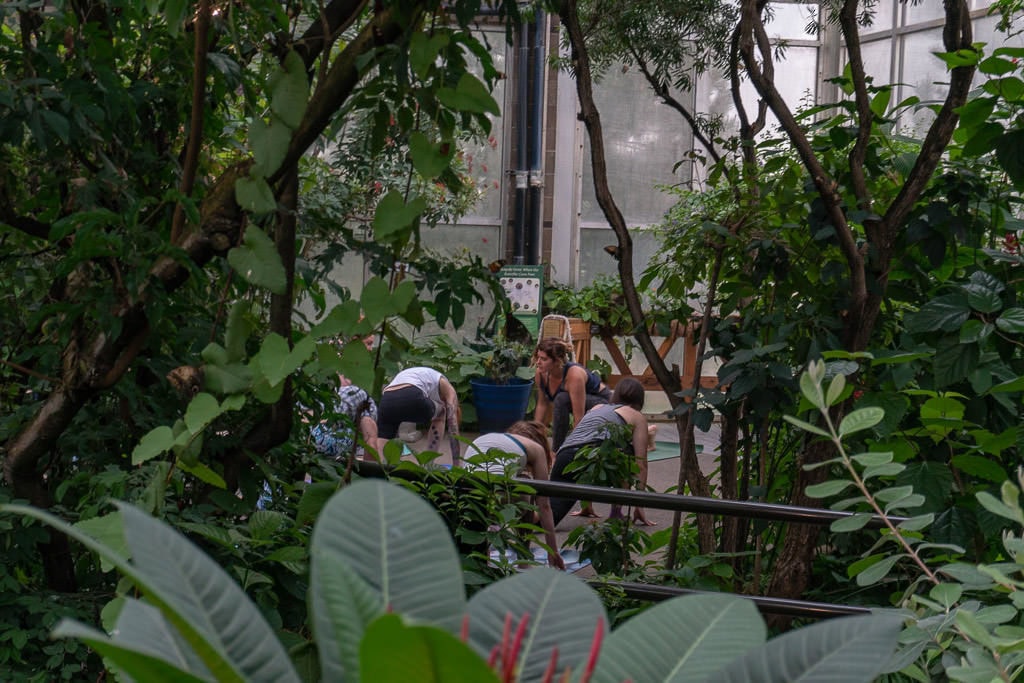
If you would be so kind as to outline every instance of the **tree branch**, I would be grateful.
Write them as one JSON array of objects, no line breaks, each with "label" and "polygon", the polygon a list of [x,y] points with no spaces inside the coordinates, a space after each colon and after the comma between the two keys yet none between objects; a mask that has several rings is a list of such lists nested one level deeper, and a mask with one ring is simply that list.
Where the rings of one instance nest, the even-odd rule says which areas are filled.
[{"label": "tree branch", "polygon": [[649,69],[646,62],[639,54],[635,48],[630,46],[630,50],[632,57],[651,87],[664,103],[681,115],[689,126],[694,136],[707,151],[714,162],[720,161],[720,156],[712,141],[708,139],[700,128],[696,119],[688,109],[672,95],[666,82],[657,80]]}]

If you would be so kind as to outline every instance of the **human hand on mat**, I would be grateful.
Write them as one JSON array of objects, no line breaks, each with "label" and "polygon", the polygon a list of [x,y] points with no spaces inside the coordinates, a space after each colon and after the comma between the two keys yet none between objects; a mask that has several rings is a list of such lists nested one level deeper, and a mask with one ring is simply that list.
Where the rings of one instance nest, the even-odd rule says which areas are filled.
[{"label": "human hand on mat", "polygon": [[566,569],[564,561],[559,553],[553,551],[548,553],[548,565],[553,568],[563,571]]}]

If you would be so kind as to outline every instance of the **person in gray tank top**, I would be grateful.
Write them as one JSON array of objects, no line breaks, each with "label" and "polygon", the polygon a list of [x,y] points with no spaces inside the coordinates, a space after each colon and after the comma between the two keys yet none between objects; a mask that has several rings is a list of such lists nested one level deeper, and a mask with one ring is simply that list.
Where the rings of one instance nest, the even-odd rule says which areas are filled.
[{"label": "person in gray tank top", "polygon": [[[644,405],[645,391],[642,384],[634,378],[623,378],[616,387],[610,404],[596,406],[586,413],[558,450],[550,480],[575,483],[575,472],[566,472],[565,468],[573,461],[577,452],[584,447],[598,445],[608,438],[609,432],[608,427],[612,424],[632,426],[631,454],[637,459],[639,467],[638,479],[642,490],[646,486],[648,465],[647,458],[649,433],[647,420],[641,411]],[[577,500],[572,498],[551,497],[553,521],[556,526],[572,508]],[[634,508],[634,517],[639,523],[650,524],[642,509]]]}]

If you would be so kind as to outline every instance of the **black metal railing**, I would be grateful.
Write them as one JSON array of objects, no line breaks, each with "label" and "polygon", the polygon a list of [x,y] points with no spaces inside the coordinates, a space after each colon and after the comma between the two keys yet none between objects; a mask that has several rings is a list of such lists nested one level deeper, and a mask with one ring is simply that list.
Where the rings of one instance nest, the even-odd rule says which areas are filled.
[{"label": "black metal railing", "polygon": [[[732,501],[677,494],[646,492],[524,478],[511,478],[516,483],[531,487],[540,495],[644,507],[699,514],[709,514],[777,521],[824,525],[854,515],[849,512],[745,501]],[[804,618],[820,619],[870,613],[873,608],[810,601],[758,596],[743,596],[753,601],[760,611],[767,614]],[[665,600],[679,595],[709,593],[701,590],[634,582],[599,579],[587,581],[594,586],[613,586],[623,591],[628,597],[653,601]],[[419,471],[407,469],[397,470],[393,467],[370,461],[354,461],[353,470],[361,476],[376,478],[389,477],[418,480],[422,475]],[[865,526],[869,528],[885,527],[885,520],[874,515]],[[904,517],[890,517],[889,521],[897,525]]]}]

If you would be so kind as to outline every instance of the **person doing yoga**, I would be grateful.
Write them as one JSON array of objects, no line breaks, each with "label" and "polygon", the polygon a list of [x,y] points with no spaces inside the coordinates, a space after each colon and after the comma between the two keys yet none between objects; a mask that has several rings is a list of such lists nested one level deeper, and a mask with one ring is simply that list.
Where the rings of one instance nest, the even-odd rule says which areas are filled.
[{"label": "person doing yoga", "polygon": [[546,425],[552,424],[552,448],[557,451],[563,444],[569,431],[569,415],[573,416],[573,424],[578,425],[587,411],[594,406],[608,403],[612,393],[596,372],[590,371],[578,363],[569,361],[571,348],[568,343],[556,337],[548,337],[539,342],[534,355],[535,381],[538,391],[534,419]]},{"label": "person doing yoga", "polygon": [[[487,433],[476,438],[468,447],[464,466],[467,470],[501,474],[512,477],[526,475],[535,480],[549,480],[549,463],[552,458],[544,425],[534,421],[521,420],[513,424],[503,433]],[[548,555],[548,565],[564,571],[564,563],[558,551],[558,544],[554,529],[550,502],[547,496],[537,496],[534,502],[537,507],[537,519],[530,522],[538,523],[544,532],[545,542],[549,548]]]},{"label": "person doing yoga", "polygon": [[[557,453],[550,480],[575,483],[575,473],[564,471],[573,460],[578,451],[585,447],[599,445],[609,437],[609,425],[628,425],[632,427],[631,442],[626,450],[635,457],[639,467],[638,488],[642,490],[646,487],[648,468],[647,458],[649,433],[647,420],[642,412],[645,396],[643,385],[634,378],[623,378],[617,385],[610,404],[598,405],[589,411],[568,436]],[[577,501],[573,498],[551,497],[553,523],[557,526]],[[634,508],[634,520],[642,524],[651,525],[642,508]],[[617,509],[614,505],[612,515],[615,516]]]}]

